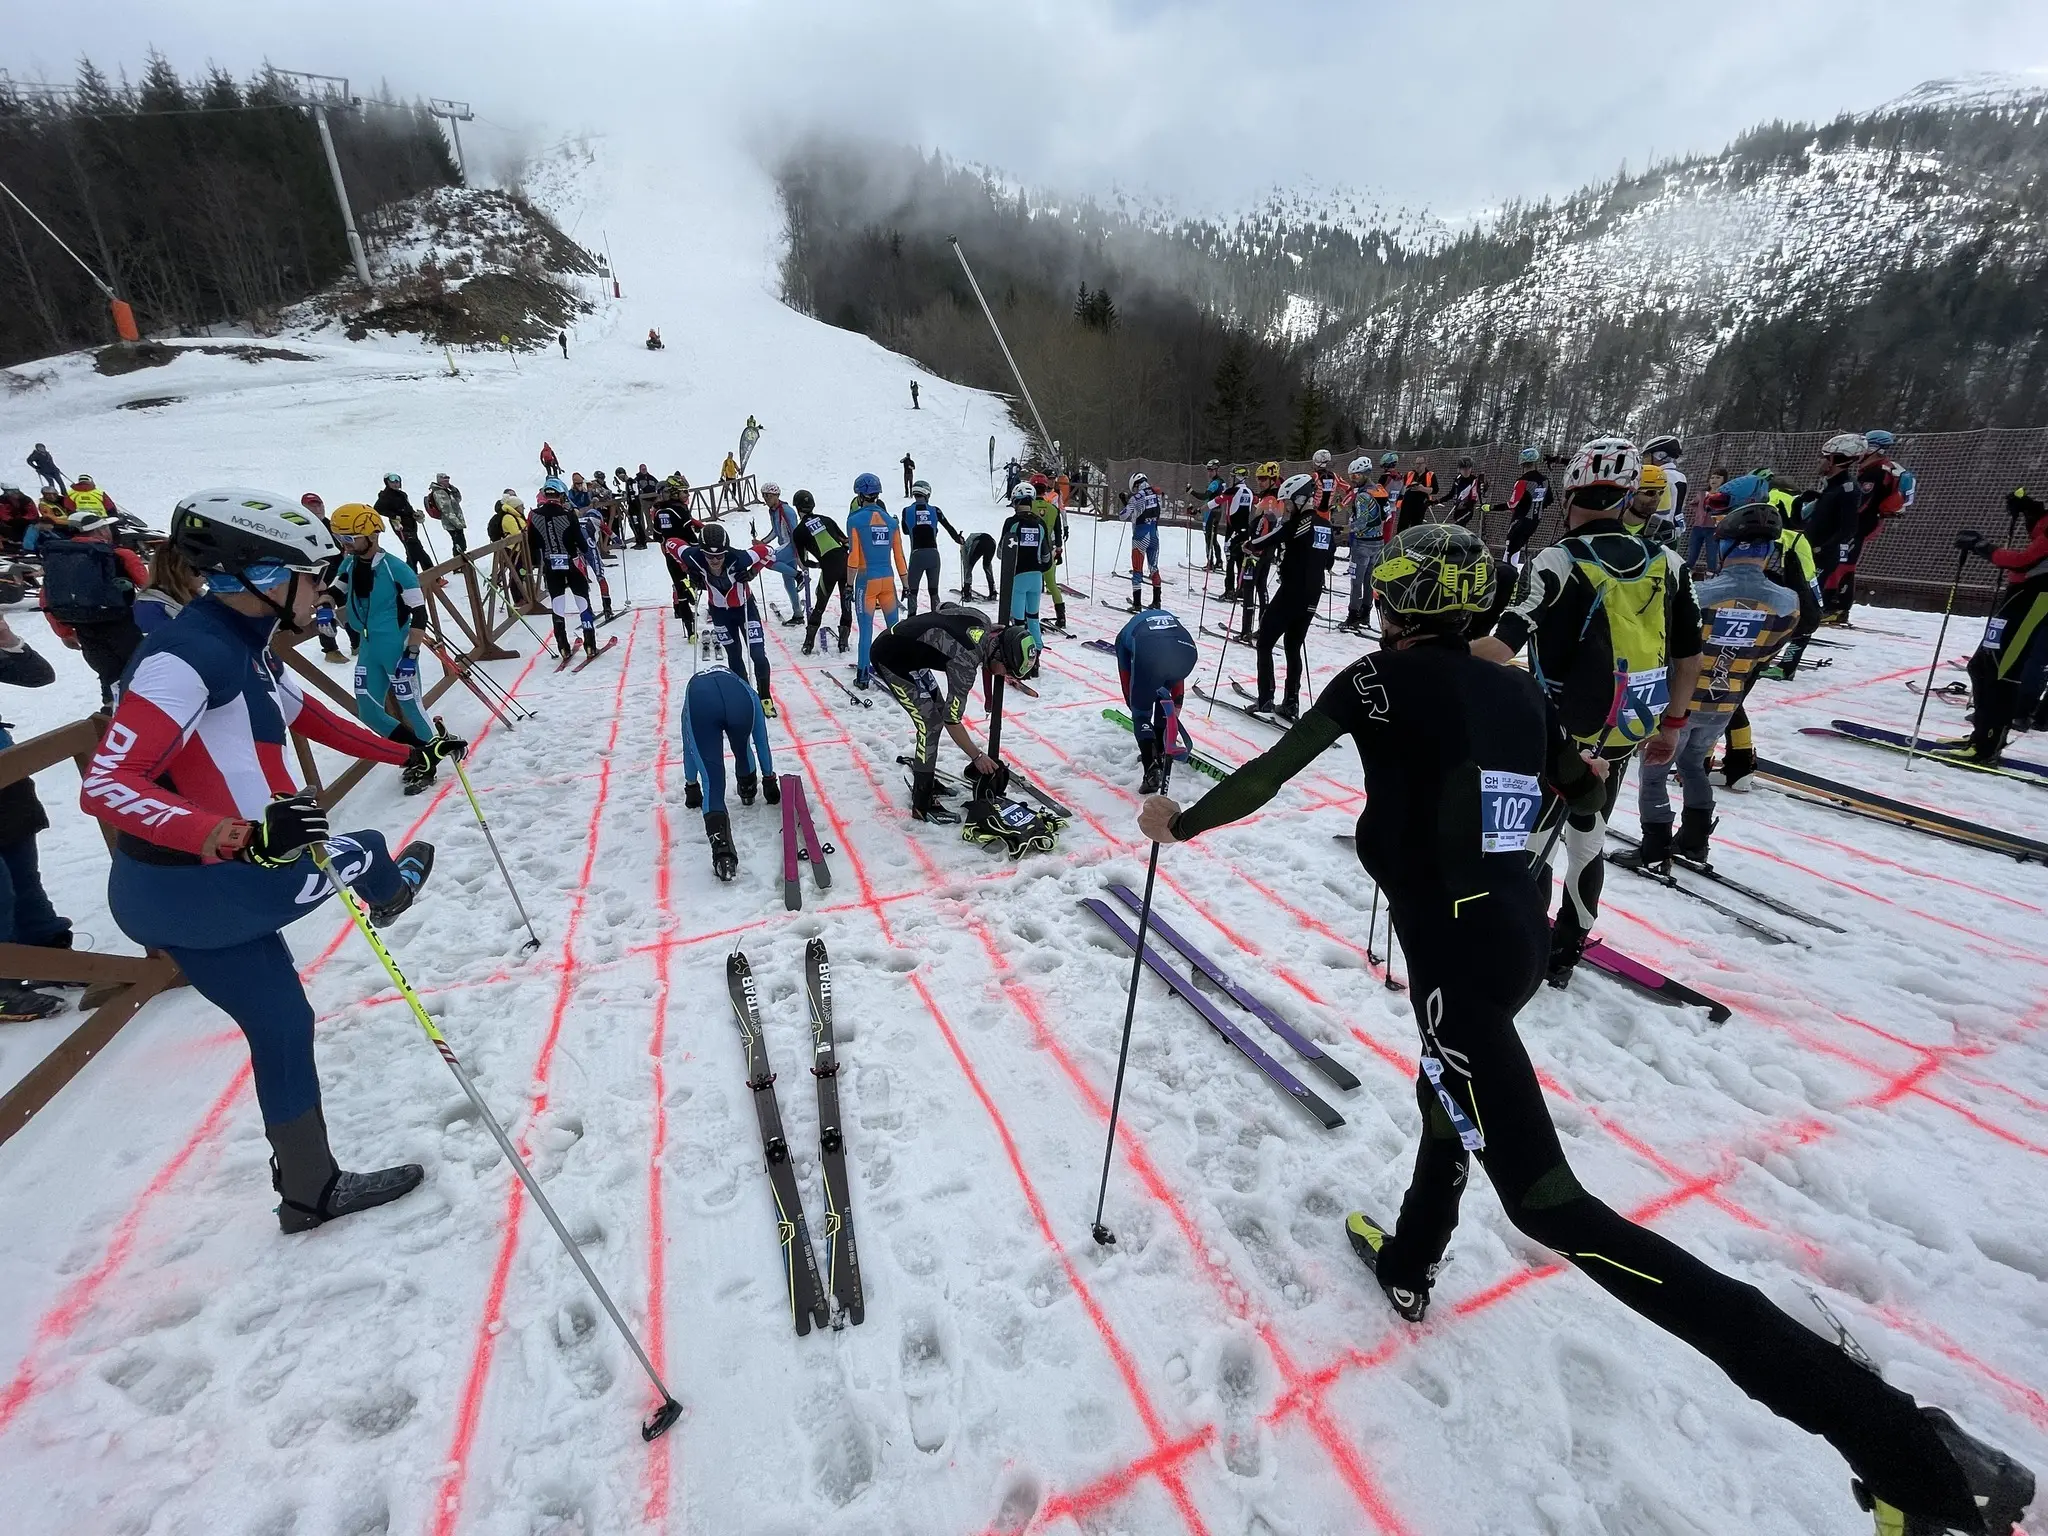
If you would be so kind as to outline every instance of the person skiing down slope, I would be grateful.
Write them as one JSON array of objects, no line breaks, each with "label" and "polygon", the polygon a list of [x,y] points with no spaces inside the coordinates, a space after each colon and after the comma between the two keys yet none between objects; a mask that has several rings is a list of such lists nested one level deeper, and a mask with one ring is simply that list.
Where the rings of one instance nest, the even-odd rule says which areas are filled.
[{"label": "person skiing down slope", "polygon": [[566,485],[558,478],[550,478],[537,494],[527,533],[533,561],[541,570],[553,616],[558,659],[566,664],[572,650],[566,626],[570,597],[575,598],[586,654],[594,658],[598,653],[594,616],[589,601],[589,587],[583,571],[585,559],[595,565],[595,552],[586,539],[579,520],[568,502]]},{"label": "person skiing down slope", "polygon": [[[353,685],[357,718],[372,730],[410,748],[424,743],[435,734],[419,704],[419,654],[428,626],[428,607],[415,572],[396,556],[378,548],[384,522],[373,509],[358,502],[336,508],[329,527],[344,552],[331,580],[356,657]],[[423,792],[434,780],[431,760],[417,777],[409,767],[403,788],[408,795]],[[401,718],[395,718],[382,707],[387,691],[396,698]]]},{"label": "person skiing down slope", "polygon": [[725,749],[729,742],[736,766],[738,792],[743,805],[753,805],[758,790],[764,786],[768,805],[780,804],[780,785],[775,773],[762,700],[736,671],[716,666],[694,674],[686,688],[680,722],[685,747],[686,807],[701,808],[715,876],[723,882],[735,878],[739,863],[725,798]]},{"label": "person skiing down slope", "polygon": [[700,544],[686,547],[680,556],[706,601],[706,621],[714,627],[732,672],[744,675],[743,645],[753,664],[754,677],[763,711],[771,718],[778,713],[770,691],[771,670],[765,650],[764,630],[749,582],[767,563],[760,548],[734,549],[722,524],[714,523],[703,528]]},{"label": "person skiing down slope", "polygon": [[335,715],[308,698],[269,647],[279,622],[304,629],[318,597],[317,573],[335,549],[324,529],[281,494],[221,488],[187,495],[173,513],[168,541],[207,579],[208,592],[146,638],[129,665],[121,700],[82,782],[80,806],[117,832],[107,896],[115,921],[133,942],[170,953],[195,990],[233,1018],[247,1038],[284,1232],[295,1232],[401,1197],[424,1178],[417,1163],[358,1173],[340,1170],[329,1147],[313,1050],[313,1013],[280,930],[325,902],[330,888],[303,854],[324,842],[339,873],[364,899],[376,924],[389,925],[411,905],[433,868],[433,846],[414,841],[392,858],[377,830],[335,836],[317,799],[294,783],[286,763],[286,728],[345,755],[390,764],[463,756],[467,743],[440,735],[411,750]]},{"label": "person skiing down slope", "polygon": [[[1339,737],[1352,736],[1363,760],[1367,797],[1355,841],[1361,865],[1385,893],[1409,968],[1422,1049],[1415,1093],[1424,1123],[1412,1180],[1392,1229],[1357,1211],[1346,1218],[1349,1239],[1391,1305],[1409,1322],[1422,1322],[1476,1153],[1515,1228],[1563,1256],[1617,1300],[1705,1355],[1754,1400],[1833,1445],[1848,1462],[1879,1533],[2008,1532],[2034,1496],[2033,1474],[1785,1314],[1759,1291],[1715,1271],[1661,1236],[1627,1221],[1581,1186],[1566,1159],[1515,1020],[1544,977],[1546,894],[1529,858],[1542,779],[1577,748],[1558,733],[1536,680],[1471,653],[1464,634],[1491,603],[1496,568],[1476,535],[1453,524],[1404,529],[1374,575],[1383,646],[1341,672],[1276,746],[1232,774],[1187,810],[1161,795],[1143,802],[1139,829],[1154,842],[1176,843],[1253,814]],[[1596,812],[1605,792],[1592,773],[1580,778],[1576,810]]]},{"label": "person skiing down slope", "polygon": [[1552,986],[1565,987],[1590,935],[1603,883],[1605,828],[1626,774],[1622,767],[1640,746],[1649,762],[1669,762],[1690,714],[1673,701],[1690,700],[1700,668],[1701,620],[1688,569],[1678,553],[1652,547],[1625,529],[1620,517],[1636,487],[1642,461],[1633,443],[1617,437],[1598,437],[1580,448],[1565,476],[1566,537],[1528,561],[1514,601],[1495,623],[1493,635],[1471,641],[1475,655],[1503,665],[1527,643],[1532,671],[1550,699],[1566,736],[1611,765],[1598,812],[1564,807],[1582,805],[1584,770],[1575,756],[1559,759],[1563,778],[1550,781],[1543,808],[1543,845],[1558,817],[1566,816],[1564,893],[1555,923],[1548,978]]},{"label": "person skiing down slope", "polygon": [[813,654],[817,635],[832,594],[837,591],[839,612],[836,639],[841,656],[845,653],[853,623],[848,572],[849,551],[845,532],[830,516],[816,510],[814,496],[807,490],[797,490],[793,501],[798,517],[794,538],[801,558],[820,572],[802,650],[805,655]]},{"label": "person skiing down slope", "polygon": [[907,567],[897,523],[880,501],[882,491],[880,479],[869,472],[856,477],[854,501],[848,515],[846,531],[850,546],[848,568],[858,617],[859,637],[857,656],[856,687],[869,687],[873,618],[878,611],[885,615],[885,628],[894,626],[898,618],[898,580],[906,574]]},{"label": "person skiing down slope", "polygon": [[929,482],[919,478],[909,487],[913,502],[903,509],[900,520],[902,528],[910,535],[910,551],[907,564],[907,611],[912,618],[917,615],[920,583],[929,582],[932,608],[936,609],[940,602],[941,559],[936,540],[941,528],[960,546],[964,537],[948,520],[942,510],[929,502],[932,492]]},{"label": "person skiing down slope", "polygon": [[[994,626],[977,610],[949,605],[933,613],[902,621],[876,640],[873,656],[876,677],[915,725],[912,813],[917,820],[958,824],[960,815],[940,805],[936,768],[941,727],[969,758],[971,773],[1000,792],[1008,776],[960,724],[975,684],[985,670],[992,676],[1020,678],[1036,667],[1038,644],[1024,623]],[[935,674],[944,676],[947,689],[942,697]]]},{"label": "person skiing down slope", "polygon": [[1189,745],[1180,715],[1186,679],[1199,661],[1198,645],[1175,614],[1162,608],[1137,614],[1126,622],[1115,643],[1121,685],[1143,766],[1141,793],[1149,795],[1161,791],[1168,759],[1184,756]]}]

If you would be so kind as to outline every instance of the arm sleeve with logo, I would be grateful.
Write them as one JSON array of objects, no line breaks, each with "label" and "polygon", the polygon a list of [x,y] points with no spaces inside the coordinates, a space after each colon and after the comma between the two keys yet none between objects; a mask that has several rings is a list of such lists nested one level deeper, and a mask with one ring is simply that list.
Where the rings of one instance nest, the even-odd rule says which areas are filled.
[{"label": "arm sleeve with logo", "polygon": [[1234,771],[1193,805],[1179,812],[1171,825],[1175,836],[1184,841],[1214,828],[1244,819],[1266,805],[1286,782],[1309,766],[1321,752],[1346,732],[1346,726],[1325,709],[1325,701],[1334,689],[1334,683],[1273,748]]}]

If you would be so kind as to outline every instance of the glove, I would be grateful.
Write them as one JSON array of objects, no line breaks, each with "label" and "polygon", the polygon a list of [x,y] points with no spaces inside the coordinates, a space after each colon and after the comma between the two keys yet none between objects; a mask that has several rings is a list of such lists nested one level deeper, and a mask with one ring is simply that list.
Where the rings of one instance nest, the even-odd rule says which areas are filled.
[{"label": "glove", "polygon": [[281,868],[297,859],[306,847],[329,837],[330,827],[327,813],[313,795],[304,791],[270,801],[261,823],[252,823],[247,840],[233,853],[236,859],[267,869]]},{"label": "glove", "polygon": [[982,774],[970,769],[967,776],[973,791],[972,798],[978,801],[986,799],[1001,799],[1006,793],[1010,783],[1010,771],[1007,765],[998,759],[994,773]]},{"label": "glove", "polygon": [[1965,529],[1955,535],[1954,546],[1959,552],[1968,555],[1982,555],[1990,543],[1982,532],[1974,529]]},{"label": "glove", "polygon": [[442,730],[422,744],[417,750],[425,754],[428,760],[436,763],[450,759],[459,760],[464,758],[469,745],[467,740],[452,737]]}]

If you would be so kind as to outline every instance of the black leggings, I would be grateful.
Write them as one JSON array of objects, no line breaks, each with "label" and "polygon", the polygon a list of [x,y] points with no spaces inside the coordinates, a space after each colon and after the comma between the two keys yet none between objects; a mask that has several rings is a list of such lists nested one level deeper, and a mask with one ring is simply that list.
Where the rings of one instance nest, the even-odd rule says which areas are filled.
[{"label": "black leggings", "polygon": [[1274,646],[1284,641],[1286,658],[1285,699],[1298,704],[1303,666],[1303,643],[1314,615],[1319,594],[1310,589],[1294,592],[1284,589],[1266,606],[1258,633],[1258,690],[1261,699],[1270,700],[1274,697]]},{"label": "black leggings", "polygon": [[806,650],[813,646],[831,594],[836,588],[839,598],[839,619],[837,635],[840,651],[845,650],[852,621],[851,599],[847,573],[847,556],[843,549],[823,555],[818,564],[818,580],[811,606],[805,641]]},{"label": "black leggings", "polygon": [[972,534],[963,546],[963,581],[960,595],[964,598],[974,597],[974,570],[978,564],[985,577],[991,599],[997,596],[997,584],[993,566],[993,558],[997,547],[994,539],[986,534]]},{"label": "black leggings", "polygon": [[1762,1292],[1712,1269],[1656,1233],[1630,1222],[1581,1187],[1566,1160],[1514,1017],[1540,984],[1547,945],[1543,907],[1533,888],[1470,899],[1454,910],[1446,900],[1390,898],[1393,921],[1408,960],[1425,1061],[1436,1063],[1444,1092],[1479,1145],[1469,1150],[1425,1069],[1416,1080],[1425,1129],[1396,1230],[1379,1255],[1378,1272],[1389,1285],[1426,1292],[1454,1228],[1474,1150],[1517,1230],[1561,1254],[1616,1300],[1708,1357],[1745,1393],[1782,1417],[1828,1440],[1881,1499],[1961,1525],[1976,1515],[1953,1459],[1908,1396],[1775,1306]]}]

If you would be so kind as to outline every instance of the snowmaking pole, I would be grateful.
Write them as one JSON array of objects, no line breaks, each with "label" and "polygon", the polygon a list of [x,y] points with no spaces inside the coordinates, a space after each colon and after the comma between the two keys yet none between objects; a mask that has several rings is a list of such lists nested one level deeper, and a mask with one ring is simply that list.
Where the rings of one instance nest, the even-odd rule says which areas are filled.
[{"label": "snowmaking pole", "polygon": [[344,109],[354,104],[347,79],[305,72],[277,70],[275,74],[307,84],[300,92],[299,104],[309,109],[313,116],[341,213],[346,239],[357,275],[365,289],[373,288],[373,283],[365,249],[356,225],[334,145],[327,114],[327,98],[332,95]]},{"label": "snowmaking pole", "polygon": [[977,300],[1037,426],[1042,444],[1050,456],[1058,451],[1040,413],[967,260],[956,236],[948,236],[949,241]]}]

